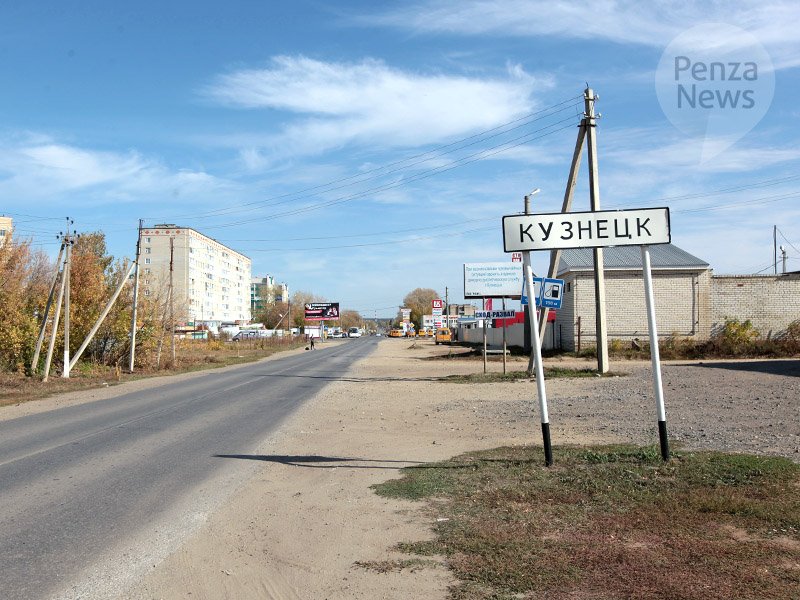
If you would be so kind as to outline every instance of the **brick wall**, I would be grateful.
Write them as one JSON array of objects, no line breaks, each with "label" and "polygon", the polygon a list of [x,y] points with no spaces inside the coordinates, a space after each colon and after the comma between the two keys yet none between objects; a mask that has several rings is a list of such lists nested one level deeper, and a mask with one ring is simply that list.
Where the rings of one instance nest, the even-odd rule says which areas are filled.
[{"label": "brick wall", "polygon": [[713,276],[711,280],[711,334],[724,325],[726,318],[735,318],[741,321],[750,320],[764,338],[784,335],[789,324],[800,318],[800,274],[789,275]]},{"label": "brick wall", "polygon": [[[675,334],[706,339],[710,333],[712,325],[710,296],[711,278],[710,271],[663,271],[653,270],[652,274],[657,328],[660,337]],[[644,284],[641,272],[631,271],[605,271],[607,327],[608,339],[630,340],[634,338],[647,339],[648,330]],[[581,347],[595,345],[595,301],[593,272],[579,272],[565,274],[565,290],[562,307],[556,317],[556,327],[560,327],[562,345],[565,350],[574,350],[577,345],[577,321],[580,316]]]}]

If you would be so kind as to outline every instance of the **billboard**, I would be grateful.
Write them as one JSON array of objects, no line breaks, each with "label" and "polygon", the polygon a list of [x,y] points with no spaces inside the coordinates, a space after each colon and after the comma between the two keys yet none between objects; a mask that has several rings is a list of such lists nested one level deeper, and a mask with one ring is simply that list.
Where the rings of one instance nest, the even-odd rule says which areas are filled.
[{"label": "billboard", "polygon": [[464,298],[470,298],[508,298],[519,297],[523,279],[522,263],[516,262],[495,262],[491,263],[470,263],[464,264]]},{"label": "billboard", "polygon": [[309,303],[305,304],[305,320],[312,321],[339,320],[339,302],[335,303]]}]

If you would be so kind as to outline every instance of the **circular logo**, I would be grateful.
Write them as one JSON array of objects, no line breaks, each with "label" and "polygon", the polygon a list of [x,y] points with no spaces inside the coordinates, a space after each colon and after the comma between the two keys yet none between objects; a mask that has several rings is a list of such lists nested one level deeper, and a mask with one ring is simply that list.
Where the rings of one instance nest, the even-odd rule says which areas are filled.
[{"label": "circular logo", "polygon": [[709,23],[696,26],[678,35],[665,49],[656,71],[655,83],[658,100],[665,115],[676,128],[697,141],[700,162],[705,162],[720,154],[754,128],[767,112],[774,95],[775,77],[771,58],[755,36],[736,26],[718,23]]}]

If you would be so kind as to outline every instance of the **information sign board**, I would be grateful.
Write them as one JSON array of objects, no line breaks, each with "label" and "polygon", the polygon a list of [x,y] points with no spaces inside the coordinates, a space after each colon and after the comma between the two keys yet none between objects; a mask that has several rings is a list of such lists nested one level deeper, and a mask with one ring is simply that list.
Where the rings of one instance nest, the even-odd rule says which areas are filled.
[{"label": "information sign board", "polygon": [[464,298],[505,298],[516,297],[519,293],[523,280],[522,263],[514,262],[494,262],[490,263],[464,263]]}]

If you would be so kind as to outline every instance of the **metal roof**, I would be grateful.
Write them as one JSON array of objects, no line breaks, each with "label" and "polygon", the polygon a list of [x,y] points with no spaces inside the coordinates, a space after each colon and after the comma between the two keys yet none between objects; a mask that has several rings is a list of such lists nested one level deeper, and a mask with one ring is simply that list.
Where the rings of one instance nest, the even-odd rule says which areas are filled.
[{"label": "metal roof", "polygon": [[[694,256],[672,244],[650,246],[651,269],[673,269],[704,270],[710,267],[708,263]],[[640,246],[619,246],[604,248],[604,270],[642,270],[642,264]],[[559,275],[569,272],[593,270],[593,253],[591,248],[562,250],[558,271]]]}]

